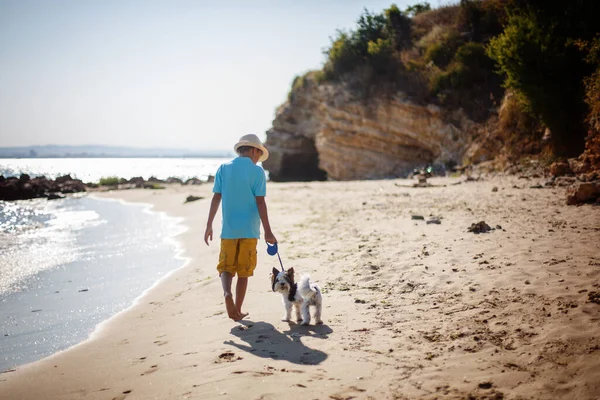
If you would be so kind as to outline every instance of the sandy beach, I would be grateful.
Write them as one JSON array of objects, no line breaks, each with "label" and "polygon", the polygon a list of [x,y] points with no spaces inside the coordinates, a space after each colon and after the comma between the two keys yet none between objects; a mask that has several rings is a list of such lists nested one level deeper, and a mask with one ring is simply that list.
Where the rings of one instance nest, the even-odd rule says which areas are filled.
[{"label": "sandy beach", "polygon": [[[179,236],[186,264],[149,289],[132,307],[100,325],[90,339],[66,351],[0,375],[0,399],[339,399],[600,399],[600,206],[566,206],[563,188],[537,188],[544,180],[485,176],[474,182],[463,178],[430,178],[433,187],[412,189],[410,180],[294,183],[269,183],[267,196],[270,216],[284,265],[311,276],[324,289],[324,325],[304,327],[279,320],[284,312],[280,296],[271,291],[269,273],[280,262],[266,254],[266,245],[259,243],[259,266],[250,282],[245,307],[250,314],[241,324],[229,320],[225,314],[220,283],[215,269],[219,246],[218,238],[208,247],[202,242],[212,185],[170,187],[164,190],[133,190],[96,194],[130,201],[152,204],[154,209],[182,219],[188,230]],[[469,226],[482,220],[495,229],[479,235],[468,231]],[[200,196],[204,199],[184,204],[188,195]],[[220,231],[220,218],[214,228]]]}]

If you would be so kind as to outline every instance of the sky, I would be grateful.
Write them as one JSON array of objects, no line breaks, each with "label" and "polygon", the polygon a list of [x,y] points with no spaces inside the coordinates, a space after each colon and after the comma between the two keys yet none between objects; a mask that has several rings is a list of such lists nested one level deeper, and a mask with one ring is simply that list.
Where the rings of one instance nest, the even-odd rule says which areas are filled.
[{"label": "sky", "polygon": [[240,1],[166,0],[0,0],[0,147],[58,144],[63,145],[101,145],[200,150],[228,150],[243,134],[254,133],[264,140],[274,118],[276,108],[285,101],[294,76],[322,67],[324,59],[323,52],[338,29],[351,29],[364,9],[379,13],[394,2],[401,10],[419,0],[278,0]]}]

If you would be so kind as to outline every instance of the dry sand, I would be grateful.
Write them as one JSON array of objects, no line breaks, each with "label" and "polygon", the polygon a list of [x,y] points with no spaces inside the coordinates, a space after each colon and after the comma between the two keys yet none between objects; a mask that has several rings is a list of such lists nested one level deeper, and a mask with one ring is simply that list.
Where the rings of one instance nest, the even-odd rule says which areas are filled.
[{"label": "dry sand", "polygon": [[[90,340],[54,356],[0,375],[0,399],[282,399],[503,399],[600,399],[600,304],[590,301],[592,292],[600,292],[600,206],[567,207],[562,189],[530,187],[539,182],[511,177],[490,178],[453,185],[460,179],[440,178],[431,180],[438,187],[410,188],[406,180],[268,184],[269,213],[285,266],[309,273],[324,288],[324,325],[305,327],[280,321],[283,311],[280,296],[270,291],[269,273],[279,262],[266,254],[266,245],[259,243],[259,265],[250,283],[245,309],[251,313],[244,323],[235,323],[225,316],[220,284],[215,269],[218,253],[218,239],[208,248],[202,241],[211,187],[172,187],[163,191],[131,190],[104,195],[153,204],[155,209],[182,218],[189,229],[180,236],[188,263],[147,292],[134,306],[103,324]],[[484,234],[467,233],[468,226],[482,220],[500,228]],[[207,197],[184,205],[186,195]],[[431,216],[440,217],[440,224],[427,224]],[[412,220],[413,215],[422,215],[426,220]]]}]

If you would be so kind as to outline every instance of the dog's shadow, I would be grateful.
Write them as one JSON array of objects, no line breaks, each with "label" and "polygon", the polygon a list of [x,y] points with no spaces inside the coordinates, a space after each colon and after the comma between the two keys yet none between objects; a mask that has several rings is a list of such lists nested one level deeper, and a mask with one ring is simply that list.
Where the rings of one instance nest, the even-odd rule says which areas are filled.
[{"label": "dog's shadow", "polygon": [[276,360],[286,360],[294,364],[317,365],[324,361],[329,356],[320,350],[312,349],[303,344],[301,340],[302,336],[308,336],[326,339],[333,330],[326,325],[305,326],[290,324],[290,329],[283,332],[278,331],[273,325],[265,322],[256,322],[245,320],[241,325],[236,327],[231,330],[231,334],[245,341],[248,345],[236,343],[230,340],[223,342],[226,344],[247,352],[259,357],[268,358]]}]

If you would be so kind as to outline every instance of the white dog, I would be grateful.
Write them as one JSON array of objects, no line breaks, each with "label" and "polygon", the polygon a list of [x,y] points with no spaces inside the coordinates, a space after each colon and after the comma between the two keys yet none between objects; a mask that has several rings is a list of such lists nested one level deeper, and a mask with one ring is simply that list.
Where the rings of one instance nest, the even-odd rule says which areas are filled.
[{"label": "white dog", "polygon": [[311,320],[310,309],[310,305],[316,308],[314,315],[316,324],[323,324],[321,317],[322,313],[322,296],[320,287],[311,281],[309,275],[303,275],[298,283],[294,283],[294,271],[292,267],[286,271],[280,271],[273,267],[271,278],[272,290],[275,292],[281,293],[285,309],[285,314],[281,321],[290,321],[293,306],[296,310],[296,319],[303,325],[309,325]]}]

